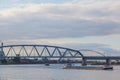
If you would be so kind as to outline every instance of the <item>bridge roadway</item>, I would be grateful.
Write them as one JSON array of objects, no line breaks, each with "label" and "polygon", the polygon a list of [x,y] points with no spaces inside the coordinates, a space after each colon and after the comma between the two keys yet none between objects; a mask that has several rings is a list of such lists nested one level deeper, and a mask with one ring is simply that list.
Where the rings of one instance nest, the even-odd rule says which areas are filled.
[{"label": "bridge roadway", "polygon": [[[86,56],[82,57],[78,56],[72,57],[74,56],[62,56],[64,57],[56,56],[20,56],[20,58],[27,58],[25,59],[30,58],[36,58],[34,59],[41,58],[82,58],[88,60],[104,60],[108,59],[113,60],[120,60],[120,56]],[[17,56],[5,56],[0,58],[12,58],[12,59],[16,57]]]},{"label": "bridge roadway", "polygon": [[120,56],[84,56],[85,59],[90,60],[104,60],[108,59],[113,60],[120,60]]},{"label": "bridge roadway", "polygon": [[87,65],[87,60],[106,60],[106,65],[111,65],[111,60],[120,60],[120,56],[84,56],[82,62],[83,65]]}]

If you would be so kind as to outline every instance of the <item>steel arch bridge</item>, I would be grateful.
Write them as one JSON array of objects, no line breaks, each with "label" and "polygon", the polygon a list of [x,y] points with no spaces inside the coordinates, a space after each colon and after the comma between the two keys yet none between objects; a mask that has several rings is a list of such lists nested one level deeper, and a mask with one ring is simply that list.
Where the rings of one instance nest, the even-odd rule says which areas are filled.
[{"label": "steel arch bridge", "polygon": [[[87,64],[87,60],[106,60],[106,64],[109,65],[112,59],[113,60],[120,60],[120,56],[106,56],[99,52],[98,52],[91,50],[83,49],[85,50],[78,50],[62,47],[57,46],[43,45],[9,45],[3,46],[3,43],[0,47],[0,61],[5,59],[6,60],[12,60],[19,57],[21,59],[41,59],[45,61],[45,60],[52,59],[57,59],[57,61],[59,61],[63,59],[70,59],[68,58],[77,59],[81,59],[83,65],[86,65]],[[92,56],[94,55],[89,56],[85,56],[82,52],[83,51],[88,51],[97,52],[95,53],[102,55],[100,56]]]},{"label": "steel arch bridge", "polygon": [[76,50],[68,48],[60,47],[56,46],[44,45],[8,45],[6,46],[1,46],[0,49],[1,47],[1,52],[2,56],[0,56],[1,59],[7,58],[8,59],[12,59],[19,56],[21,58],[28,58],[26,59],[31,58],[35,59],[42,58],[58,58],[59,60],[63,58],[82,58],[85,56],[78,50]]}]

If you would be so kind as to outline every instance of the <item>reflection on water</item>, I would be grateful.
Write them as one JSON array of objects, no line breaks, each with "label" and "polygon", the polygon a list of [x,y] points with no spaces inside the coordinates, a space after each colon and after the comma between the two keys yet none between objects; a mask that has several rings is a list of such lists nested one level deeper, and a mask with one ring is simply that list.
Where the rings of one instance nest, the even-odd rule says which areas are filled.
[{"label": "reflection on water", "polygon": [[114,66],[114,70],[110,71],[112,70],[105,71],[107,70],[68,70],[62,69],[63,65],[59,64],[47,66],[37,64],[39,65],[37,65],[33,64],[35,65],[0,65],[0,80],[120,80],[120,66]]}]

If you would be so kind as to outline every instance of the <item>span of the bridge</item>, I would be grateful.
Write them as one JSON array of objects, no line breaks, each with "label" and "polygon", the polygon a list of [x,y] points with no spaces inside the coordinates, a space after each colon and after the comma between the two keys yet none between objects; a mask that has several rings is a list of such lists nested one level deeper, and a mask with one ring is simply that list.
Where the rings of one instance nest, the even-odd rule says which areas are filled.
[{"label": "span of the bridge", "polygon": [[0,52],[0,59],[14,59],[12,58],[20,56],[18,57],[22,58],[36,58],[34,59],[43,58],[58,58],[58,60],[60,60],[64,58],[73,58],[82,59],[84,65],[85,63],[86,65],[86,60],[106,60],[108,64],[110,61],[111,60],[120,60],[120,56],[105,56],[99,52],[95,52],[98,54],[101,54],[101,56],[85,56],[82,52],[82,50],[78,50],[62,47],[57,46],[43,45],[7,45],[5,46],[1,45],[0,48],[1,49]]}]

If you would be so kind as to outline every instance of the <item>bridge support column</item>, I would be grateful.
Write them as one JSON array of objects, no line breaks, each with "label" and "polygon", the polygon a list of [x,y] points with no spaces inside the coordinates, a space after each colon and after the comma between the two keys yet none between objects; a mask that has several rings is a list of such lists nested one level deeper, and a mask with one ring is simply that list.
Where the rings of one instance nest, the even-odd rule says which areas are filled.
[{"label": "bridge support column", "polygon": [[111,65],[111,63],[110,59],[106,59],[106,65]]},{"label": "bridge support column", "polygon": [[87,61],[84,57],[82,60],[82,64],[83,66],[87,65]]}]

